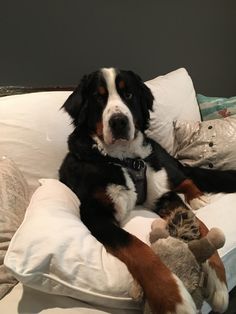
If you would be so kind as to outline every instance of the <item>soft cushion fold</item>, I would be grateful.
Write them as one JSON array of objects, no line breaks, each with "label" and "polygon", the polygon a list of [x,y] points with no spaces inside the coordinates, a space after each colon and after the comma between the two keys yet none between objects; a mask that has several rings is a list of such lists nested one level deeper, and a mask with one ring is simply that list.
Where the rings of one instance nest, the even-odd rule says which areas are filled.
[{"label": "soft cushion fold", "polygon": [[[40,186],[33,195],[22,224],[13,238],[4,263],[22,283],[33,288],[49,293],[70,296],[92,304],[109,305],[120,308],[136,308],[137,304],[129,298],[128,293],[132,277],[123,263],[108,253],[101,243],[96,240],[81,221],[79,215],[79,200],[72,191],[59,181],[52,179],[43,179]],[[143,241],[148,242],[152,222],[157,215],[146,211],[134,211],[124,228],[133,232]]]},{"label": "soft cushion fold", "polygon": [[29,191],[28,186],[23,176],[15,164],[10,160],[4,157],[0,159],[0,300],[17,282],[16,278],[7,269],[3,264],[3,261],[10,242],[15,232],[21,223],[23,219],[27,206],[29,202]]}]

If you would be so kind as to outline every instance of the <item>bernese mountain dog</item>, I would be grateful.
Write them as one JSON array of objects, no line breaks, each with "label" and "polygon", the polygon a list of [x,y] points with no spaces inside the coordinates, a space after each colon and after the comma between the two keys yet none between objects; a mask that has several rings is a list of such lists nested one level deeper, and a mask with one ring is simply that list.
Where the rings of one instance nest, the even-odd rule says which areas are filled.
[{"label": "bernese mountain dog", "polygon": [[[63,162],[59,171],[60,180],[70,188],[77,195],[81,202],[80,211],[81,219],[90,231],[92,235],[106,247],[107,251],[125,263],[133,277],[139,282],[143,289],[153,313],[163,314],[170,313],[187,314],[196,313],[196,308],[190,296],[180,280],[166,267],[150,248],[136,237],[121,228],[122,222],[137,204],[142,204],[146,207],[164,217],[173,209],[184,204],[178,193],[184,194],[186,202],[194,209],[201,207],[207,202],[204,192],[224,192],[228,193],[236,191],[236,171],[221,171],[187,167],[171,156],[157,143],[146,136],[145,132],[149,124],[149,113],[153,106],[153,96],[151,92],[138,75],[130,71],[119,70],[114,68],[104,68],[83,77],[78,86],[63,105],[64,110],[71,116],[74,126],[74,130],[68,140],[69,152]],[[208,276],[208,285],[210,289],[209,301],[215,311],[224,312],[228,304],[228,296],[224,266],[216,252],[207,262]],[[209,231],[204,224],[199,221],[199,229],[202,237]]]}]

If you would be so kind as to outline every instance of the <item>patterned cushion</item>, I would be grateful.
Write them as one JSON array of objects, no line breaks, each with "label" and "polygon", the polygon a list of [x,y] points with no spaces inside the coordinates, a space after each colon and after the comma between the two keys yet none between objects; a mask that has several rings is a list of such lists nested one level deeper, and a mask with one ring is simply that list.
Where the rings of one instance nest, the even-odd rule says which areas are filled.
[{"label": "patterned cushion", "polygon": [[217,97],[209,97],[199,94],[198,93],[197,98],[199,105],[202,118],[202,120],[210,120],[214,119],[223,118],[236,114],[236,97],[227,98]]},{"label": "patterned cushion", "polygon": [[16,280],[3,264],[3,261],[11,239],[15,232],[17,230],[23,219],[25,211],[29,201],[28,193],[29,193],[27,184],[21,173],[17,168],[15,164],[10,160],[3,157],[0,161],[0,299],[16,284]]},{"label": "patterned cushion", "polygon": [[226,169],[236,169],[236,116],[226,118],[200,122],[188,121],[175,121],[174,125],[175,133],[175,157],[179,159],[183,163],[192,166],[196,166],[206,168]]}]

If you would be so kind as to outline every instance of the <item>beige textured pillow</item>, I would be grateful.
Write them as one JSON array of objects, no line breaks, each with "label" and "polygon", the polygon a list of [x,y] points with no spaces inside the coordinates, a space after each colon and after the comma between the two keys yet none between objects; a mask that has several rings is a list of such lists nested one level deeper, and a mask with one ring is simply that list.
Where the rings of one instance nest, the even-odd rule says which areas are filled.
[{"label": "beige textured pillow", "polygon": [[4,157],[0,158],[0,299],[16,284],[16,280],[3,264],[4,258],[9,245],[11,239],[15,232],[18,228],[22,221],[25,213],[26,208],[29,202],[29,191],[27,183],[21,173],[17,168],[15,164],[10,160]]},{"label": "beige textured pillow", "polygon": [[174,121],[175,143],[175,157],[185,164],[192,166],[196,166],[205,168],[228,169],[236,169],[236,116],[225,118],[200,122],[188,121]]}]

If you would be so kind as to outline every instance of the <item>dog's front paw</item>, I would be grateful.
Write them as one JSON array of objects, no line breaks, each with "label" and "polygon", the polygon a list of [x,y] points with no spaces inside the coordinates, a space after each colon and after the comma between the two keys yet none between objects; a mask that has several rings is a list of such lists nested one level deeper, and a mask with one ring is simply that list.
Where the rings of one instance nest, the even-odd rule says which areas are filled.
[{"label": "dog's front paw", "polygon": [[[196,314],[197,310],[192,298],[179,278],[173,274],[173,278],[175,283],[177,287],[177,292],[179,296],[179,301],[171,305],[173,301],[173,295],[166,295],[164,299],[162,299],[163,304],[158,304],[158,309],[151,309],[149,303],[145,301],[144,308],[144,313],[149,313],[178,314]],[[140,302],[144,301],[144,293],[142,288],[138,282],[134,280],[131,285],[129,292],[129,295],[136,301]],[[161,291],[157,291],[158,294],[161,295]]]},{"label": "dog's front paw", "polygon": [[191,296],[180,279],[176,276],[173,273],[173,275],[178,286],[182,301],[176,305],[175,311],[173,312],[170,313],[172,314],[195,314],[198,312]]},{"label": "dog's front paw", "polygon": [[[196,314],[197,310],[194,302],[191,296],[180,279],[176,275],[172,274],[170,275],[169,280],[165,280],[162,284],[159,280],[159,289],[146,292],[147,301],[149,301],[145,303],[145,308],[147,313],[164,314]],[[153,288],[153,283],[150,283]]]},{"label": "dog's front paw", "polygon": [[218,269],[219,272],[219,268],[215,269],[208,261],[203,265],[203,269],[206,274],[207,272],[207,285],[205,288],[204,295],[205,293],[206,300],[212,308],[214,312],[220,313],[224,313],[227,310],[229,301],[229,296],[227,287],[225,281],[217,275],[217,269]]},{"label": "dog's front paw", "polygon": [[210,198],[206,195],[202,195],[189,201],[189,204],[193,210],[198,210],[198,209],[207,205],[210,203]]}]

